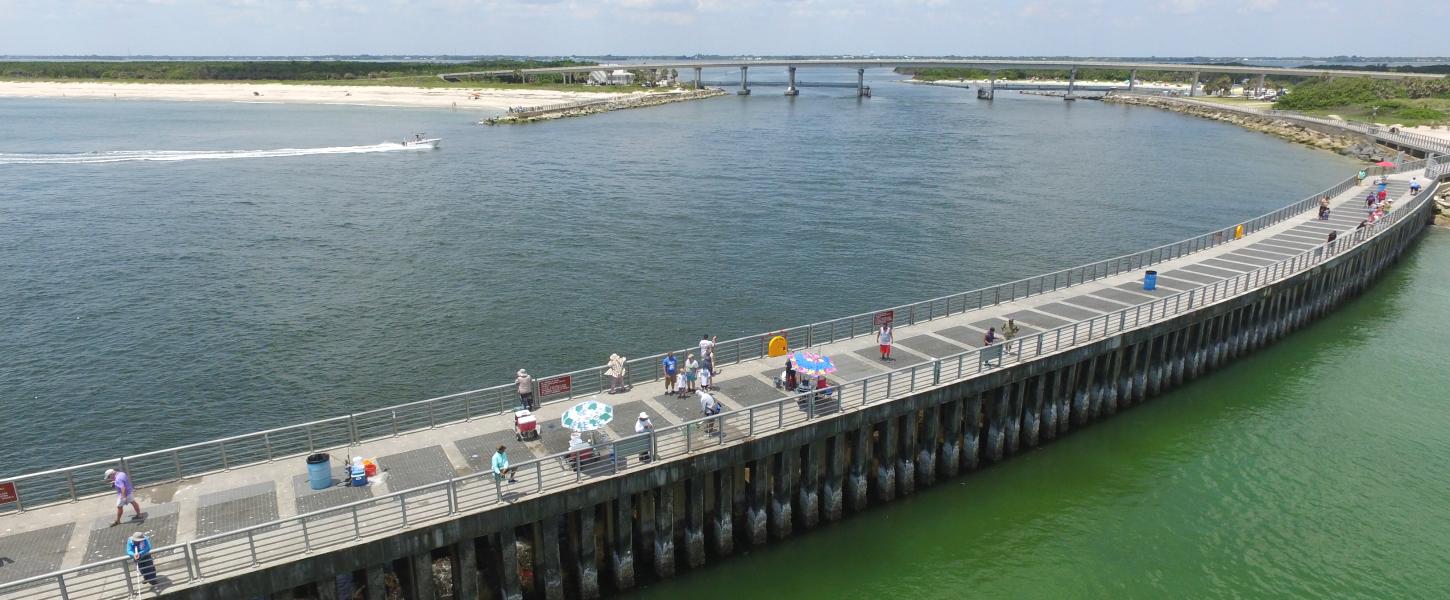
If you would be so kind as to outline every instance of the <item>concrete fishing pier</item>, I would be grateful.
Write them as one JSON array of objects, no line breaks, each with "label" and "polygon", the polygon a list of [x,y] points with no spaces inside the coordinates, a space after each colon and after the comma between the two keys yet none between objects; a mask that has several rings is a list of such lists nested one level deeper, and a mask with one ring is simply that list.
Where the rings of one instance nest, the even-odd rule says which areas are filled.
[{"label": "concrete fishing pier", "polygon": [[[719,416],[702,419],[695,399],[663,396],[656,355],[630,361],[630,390],[606,395],[599,367],[539,379],[541,440],[515,441],[510,412],[518,400],[508,384],[383,409],[0,480],[0,555],[10,560],[0,573],[0,598],[125,598],[146,591],[119,541],[137,530],[151,534],[164,596],[183,598],[332,598],[363,586],[367,598],[381,598],[391,578],[414,600],[439,596],[433,565],[447,561],[453,598],[594,598],[721,559],[743,549],[795,535],[994,462],[1004,461],[1191,380],[1303,326],[1365,288],[1398,259],[1428,224],[1436,183],[1449,166],[1433,160],[1402,165],[1387,188],[1396,205],[1386,218],[1361,230],[1364,188],[1351,178],[1268,214],[1168,245],[1008,283],[775,332],[723,341],[717,346]],[[787,395],[769,382],[783,360],[764,356],[766,340],[779,332],[793,345],[836,357],[835,392],[830,398]],[[385,472],[368,487],[308,488],[301,457],[317,451],[377,457]],[[585,461],[567,452],[567,434],[555,425],[566,408],[591,397],[613,405],[619,415]],[[114,467],[133,474],[147,519],[107,528],[116,504],[100,473]],[[488,457],[499,444],[508,445],[519,483],[499,483],[488,471]],[[896,361],[878,361],[874,325],[889,318],[896,326]],[[1010,343],[982,347],[983,332],[1011,317],[1023,328]],[[648,435],[633,434],[632,414],[648,412],[658,428]],[[1322,222],[1313,213],[1324,193],[1334,198],[1332,217]],[[1407,193],[1411,176],[1426,184],[1420,195]],[[1156,271],[1156,289],[1144,289],[1146,270]]]}]

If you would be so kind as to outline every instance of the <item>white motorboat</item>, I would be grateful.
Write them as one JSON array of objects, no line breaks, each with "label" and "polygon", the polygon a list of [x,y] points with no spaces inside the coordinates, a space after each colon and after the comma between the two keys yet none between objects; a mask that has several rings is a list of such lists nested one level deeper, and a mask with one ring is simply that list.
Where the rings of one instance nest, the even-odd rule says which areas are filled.
[{"label": "white motorboat", "polygon": [[438,148],[442,138],[426,138],[424,133],[416,133],[412,139],[405,139],[401,144],[406,147],[423,147]]}]

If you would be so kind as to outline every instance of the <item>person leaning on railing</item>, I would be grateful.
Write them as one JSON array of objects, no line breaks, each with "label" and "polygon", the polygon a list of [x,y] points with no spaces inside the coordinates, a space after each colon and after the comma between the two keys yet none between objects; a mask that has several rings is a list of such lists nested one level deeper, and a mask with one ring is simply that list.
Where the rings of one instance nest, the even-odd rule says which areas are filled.
[{"label": "person leaning on railing", "polygon": [[153,586],[157,585],[157,575],[153,559],[151,555],[152,545],[148,536],[141,532],[136,532],[126,541],[126,553],[135,561],[138,571],[145,582],[149,585]]}]

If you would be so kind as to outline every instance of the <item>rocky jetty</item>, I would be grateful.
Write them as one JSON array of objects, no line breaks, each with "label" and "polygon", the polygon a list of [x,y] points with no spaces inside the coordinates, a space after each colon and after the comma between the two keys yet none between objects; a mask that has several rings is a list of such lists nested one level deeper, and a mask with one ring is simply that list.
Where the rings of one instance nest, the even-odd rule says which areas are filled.
[{"label": "rocky jetty", "polygon": [[661,92],[629,95],[625,97],[594,102],[569,104],[554,108],[544,107],[537,110],[512,113],[484,120],[482,124],[490,125],[519,124],[570,117],[583,116],[616,110],[639,108],[726,95],[725,91],[718,89]]},{"label": "rocky jetty", "polygon": [[1201,103],[1181,101],[1170,97],[1123,95],[1109,95],[1101,99],[1106,102],[1153,107],[1189,115],[1231,123],[1247,129],[1264,133],[1311,147],[1328,150],[1369,162],[1391,159],[1398,153],[1370,141],[1363,136],[1351,133],[1331,134],[1306,126],[1300,123],[1271,116],[1253,115],[1226,109],[1218,109]]}]

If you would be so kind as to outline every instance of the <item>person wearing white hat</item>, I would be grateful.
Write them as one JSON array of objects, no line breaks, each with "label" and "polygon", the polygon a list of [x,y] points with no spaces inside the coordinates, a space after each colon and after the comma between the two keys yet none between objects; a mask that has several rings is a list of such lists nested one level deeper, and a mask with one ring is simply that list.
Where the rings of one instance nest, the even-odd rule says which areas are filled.
[{"label": "person wearing white hat", "polygon": [[126,552],[136,563],[137,570],[148,585],[154,586],[158,584],[155,566],[151,555],[152,547],[151,542],[147,535],[141,532],[136,532],[129,537],[126,543]]},{"label": "person wearing white hat", "polygon": [[105,480],[111,483],[113,488],[117,491],[116,518],[111,526],[119,525],[124,512],[124,507],[128,504],[132,506],[135,512],[133,520],[138,520],[142,517],[139,503],[134,500],[134,488],[127,473],[113,469],[107,469],[104,474]]},{"label": "person wearing white hat", "polygon": [[518,369],[516,379],[517,391],[519,395],[522,409],[527,410],[538,410],[533,400],[534,384],[532,377],[527,373],[525,369]]},{"label": "person wearing white hat", "polygon": [[[645,434],[653,431],[654,426],[647,413],[642,411],[639,415],[634,428],[636,434]],[[651,458],[647,447],[640,455],[641,462],[648,462]]]}]

